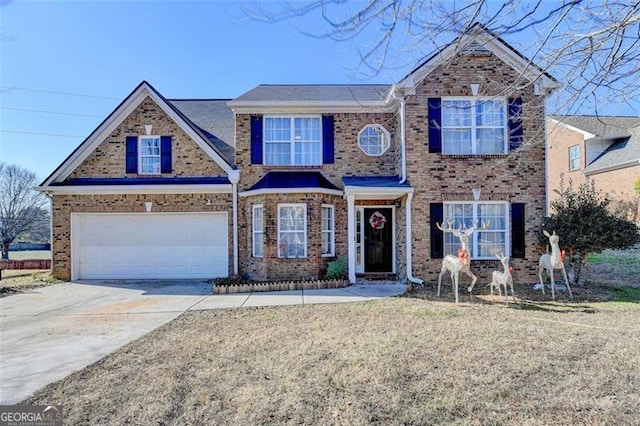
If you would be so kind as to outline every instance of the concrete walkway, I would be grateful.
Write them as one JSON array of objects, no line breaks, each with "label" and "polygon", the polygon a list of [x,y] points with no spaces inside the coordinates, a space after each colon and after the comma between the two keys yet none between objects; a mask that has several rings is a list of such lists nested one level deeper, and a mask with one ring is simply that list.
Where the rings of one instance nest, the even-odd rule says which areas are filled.
[{"label": "concrete walkway", "polygon": [[99,281],[60,284],[6,297],[0,298],[0,405],[17,403],[39,389],[95,362],[119,348],[170,321],[186,311],[284,305],[308,305],[326,303],[360,302],[403,294],[406,286],[398,283],[356,285],[341,289],[308,290],[224,295],[212,295],[212,285],[196,281],[182,281],[100,282]]}]

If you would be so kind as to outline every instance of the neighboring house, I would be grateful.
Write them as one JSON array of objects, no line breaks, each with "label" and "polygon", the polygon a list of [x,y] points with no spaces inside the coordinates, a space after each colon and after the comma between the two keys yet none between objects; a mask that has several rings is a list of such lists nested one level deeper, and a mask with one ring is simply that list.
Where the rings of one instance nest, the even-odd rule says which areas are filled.
[{"label": "neighboring house", "polygon": [[489,228],[473,235],[470,246],[475,270],[496,268],[495,253],[509,254],[521,280],[534,280],[539,253],[537,237],[545,211],[545,145],[544,134],[545,98],[558,83],[489,31],[478,25],[423,63],[395,85],[260,85],[232,100],[167,100],[146,82],[141,83],[38,189],[52,196],[53,228],[53,273],[59,277],[77,279],[106,278],[202,278],[240,274],[257,280],[318,278],[324,275],[328,263],[340,256],[347,256],[351,283],[359,275],[394,276],[416,282],[437,279],[443,256],[457,251],[458,241],[437,229],[436,223],[451,221],[470,226],[473,220],[487,223]]},{"label": "neighboring house", "polygon": [[566,183],[570,178],[575,186],[583,183],[588,178],[592,179],[598,188],[615,199],[626,200],[635,200],[638,196],[634,189],[634,184],[640,177],[640,117],[604,116],[594,116],[577,115],[573,116],[549,116],[547,120],[549,200],[551,202],[559,197],[556,191],[559,187],[562,174]]}]

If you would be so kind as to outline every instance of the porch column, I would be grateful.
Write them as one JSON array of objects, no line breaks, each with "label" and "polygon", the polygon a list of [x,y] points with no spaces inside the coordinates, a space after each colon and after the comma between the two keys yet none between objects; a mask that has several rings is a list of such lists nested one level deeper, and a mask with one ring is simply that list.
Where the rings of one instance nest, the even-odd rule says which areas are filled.
[{"label": "porch column", "polygon": [[355,217],[355,195],[351,194],[347,195],[348,215],[348,275],[350,283],[355,284],[356,282],[356,274],[355,270],[356,262],[356,249],[355,232],[356,228]]}]

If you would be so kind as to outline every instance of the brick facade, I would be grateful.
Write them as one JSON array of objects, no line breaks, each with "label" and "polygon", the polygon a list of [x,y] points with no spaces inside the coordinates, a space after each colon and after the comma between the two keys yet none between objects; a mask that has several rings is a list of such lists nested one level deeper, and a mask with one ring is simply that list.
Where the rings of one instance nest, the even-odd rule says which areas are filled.
[{"label": "brick facade", "polygon": [[153,125],[151,134],[159,136],[166,135],[172,135],[172,173],[164,173],[161,177],[218,176],[226,176],[226,174],[216,162],[212,159],[183,131],[181,127],[166,114],[151,98],[147,97],[142,102],[89,156],[70,176],[70,178],[83,177],[106,178],[119,178],[123,177],[136,178],[138,174],[126,174],[125,169],[125,140],[127,136],[145,136],[145,125]]},{"label": "brick facade", "polygon": [[[475,52],[458,54],[432,71],[412,90],[406,94],[406,162],[407,180],[414,192],[412,210],[412,275],[431,283],[435,283],[443,260],[430,258],[430,204],[448,201],[472,201],[472,188],[482,188],[481,201],[499,201],[525,204],[526,241],[524,258],[510,261],[520,282],[535,282],[538,259],[542,249],[537,245],[537,237],[545,211],[545,174],[544,95],[535,95],[532,84],[492,53]],[[301,167],[278,167],[251,164],[251,114],[235,113],[235,166],[240,172],[238,207],[238,265],[240,274],[256,280],[296,279],[315,279],[324,277],[328,262],[348,254],[347,201],[343,196],[320,193],[276,193],[243,195],[269,171],[318,171],[338,188],[343,188],[342,178],[346,176],[400,176],[402,169],[400,103],[395,103],[385,112],[334,113],[330,109],[317,114],[332,114],[334,119],[334,163]],[[472,97],[470,83],[479,83],[480,96],[505,98],[522,98],[524,147],[517,152],[501,155],[462,155],[450,156],[428,152],[428,98],[452,96]],[[172,135],[172,173],[161,176],[227,177],[226,172],[182,130],[151,98],[147,97],[88,157],[69,177],[138,178],[136,174],[125,174],[125,137],[145,134],[145,125],[153,125],[152,135]],[[144,201],[154,202],[153,212],[228,212],[229,273],[233,273],[233,203],[231,194],[181,194],[53,195],[53,272],[59,278],[69,278],[71,272],[70,214],[78,212],[145,212]],[[278,258],[278,204],[304,203],[307,210],[307,257],[299,259]],[[387,206],[393,209],[393,226],[395,262],[393,269],[401,280],[407,278],[406,245],[406,195],[400,195],[394,200],[384,199],[356,200],[356,206]],[[358,134],[366,124],[381,124],[391,135],[391,147],[381,156],[368,156],[358,146]],[[324,203],[335,207],[335,257],[322,257],[321,207]],[[252,208],[262,204],[264,211],[264,257],[253,257]],[[479,284],[488,280],[491,270],[501,268],[497,260],[473,261],[472,268],[479,273]],[[205,205],[206,198],[212,200],[211,205]]]},{"label": "brick facade", "polygon": [[[414,188],[413,211],[413,261],[414,275],[434,283],[440,271],[442,260],[430,258],[430,229],[429,204],[435,202],[472,200],[472,188],[482,188],[481,200],[504,201],[512,203],[525,203],[526,225],[526,246],[524,259],[512,259],[511,264],[518,273],[518,279],[525,282],[535,282],[540,248],[537,244],[537,237],[545,211],[545,180],[544,101],[544,96],[535,96],[532,85],[524,84],[517,72],[492,54],[475,53],[471,54],[459,54],[446,64],[440,66],[430,73],[407,99],[407,170],[409,181]],[[449,156],[428,153],[428,132],[427,101],[428,97],[471,96],[470,82],[480,84],[479,95],[515,98],[520,97],[523,101],[523,129],[524,143],[522,151],[507,155],[475,156]],[[491,269],[501,269],[497,261],[472,261],[472,269],[479,272],[479,283],[488,280]]]},{"label": "brick facade", "polygon": [[[71,213],[134,213],[147,214],[145,208],[145,202],[153,202],[152,214],[158,213],[199,212],[231,212],[232,206],[231,194],[213,194],[200,193],[196,194],[126,194],[104,195],[54,195],[52,205],[52,272],[58,279],[71,279]],[[232,242],[232,218],[229,213],[228,234],[228,241]],[[233,257],[233,251],[229,248],[229,257],[230,273],[232,273]],[[211,201],[211,205],[206,205],[207,198]]]},{"label": "brick facade", "polygon": [[[68,178],[84,177],[103,178],[138,178],[137,174],[125,174],[125,136],[145,135],[145,124],[153,124],[152,135],[172,135],[172,172],[161,177],[188,176],[226,177],[226,173],[148,96],[74,171]],[[70,195],[54,194],[52,203],[52,273],[60,279],[71,279],[71,236],[70,223],[71,213],[118,213],[145,212],[145,202],[153,201],[153,213],[164,212],[229,212],[229,232],[228,241],[232,242],[232,194],[181,193],[183,194],[125,194],[103,195]],[[233,251],[229,248],[229,264],[231,269],[233,263]],[[207,199],[211,200],[211,205],[205,205]]]}]

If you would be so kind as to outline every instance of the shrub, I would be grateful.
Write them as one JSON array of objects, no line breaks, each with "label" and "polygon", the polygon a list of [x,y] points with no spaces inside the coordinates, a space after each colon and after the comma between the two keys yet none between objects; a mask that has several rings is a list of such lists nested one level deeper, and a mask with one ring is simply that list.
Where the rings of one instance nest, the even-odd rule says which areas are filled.
[{"label": "shrub", "polygon": [[340,256],[335,260],[328,263],[327,272],[325,276],[328,279],[343,279],[347,278],[348,270],[348,261],[346,256]]}]

